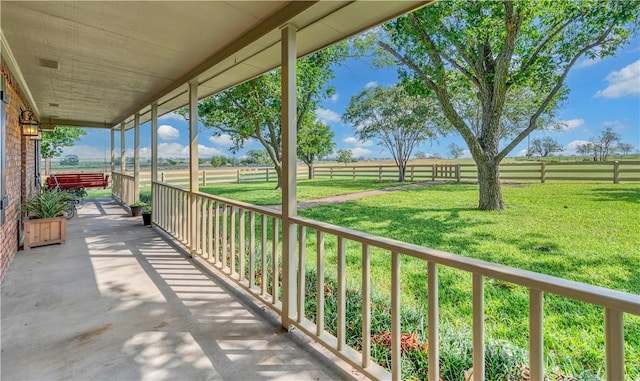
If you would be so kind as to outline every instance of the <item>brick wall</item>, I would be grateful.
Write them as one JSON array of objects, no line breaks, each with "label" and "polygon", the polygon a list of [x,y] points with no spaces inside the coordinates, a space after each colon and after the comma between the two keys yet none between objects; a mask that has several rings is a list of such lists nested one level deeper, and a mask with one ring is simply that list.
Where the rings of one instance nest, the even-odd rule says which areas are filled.
[{"label": "brick wall", "polygon": [[21,131],[18,121],[20,110],[28,108],[20,90],[13,77],[2,61],[1,74],[5,78],[6,90],[10,100],[5,109],[6,123],[6,146],[5,159],[6,193],[9,203],[5,216],[5,223],[0,229],[0,283],[19,247],[22,233],[22,225],[20,209],[21,202],[29,195],[38,191],[35,182],[35,142],[27,138],[22,138]]}]

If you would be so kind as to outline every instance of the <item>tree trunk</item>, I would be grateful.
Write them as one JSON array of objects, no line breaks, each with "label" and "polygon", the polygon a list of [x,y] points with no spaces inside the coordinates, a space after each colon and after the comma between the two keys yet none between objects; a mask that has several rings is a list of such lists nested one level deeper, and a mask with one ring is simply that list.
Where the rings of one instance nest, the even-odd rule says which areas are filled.
[{"label": "tree trunk", "polygon": [[282,183],[282,168],[279,166],[275,165],[274,168],[277,174],[277,184],[275,188],[276,189],[281,189]]},{"label": "tree trunk", "polygon": [[400,182],[404,182],[405,180],[406,167],[407,166],[401,165],[398,166],[399,174],[398,181]]},{"label": "tree trunk", "polygon": [[308,168],[308,179],[311,180],[314,178],[314,170],[313,163],[309,163],[307,164]]},{"label": "tree trunk", "polygon": [[479,210],[500,210],[504,209],[504,202],[502,197],[499,170],[499,163],[497,163],[493,160],[476,160],[478,172],[479,196]]},{"label": "tree trunk", "polygon": [[47,176],[47,178],[50,174],[50,163],[51,159],[47,157],[46,159],[45,157],[45,176]]}]

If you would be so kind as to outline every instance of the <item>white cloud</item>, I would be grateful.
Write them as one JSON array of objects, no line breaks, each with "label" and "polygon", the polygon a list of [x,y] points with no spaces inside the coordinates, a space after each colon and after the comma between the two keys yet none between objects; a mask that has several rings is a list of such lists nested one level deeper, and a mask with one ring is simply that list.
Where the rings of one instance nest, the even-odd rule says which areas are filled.
[{"label": "white cloud", "polygon": [[464,150],[462,154],[462,158],[470,158],[472,157],[471,152],[471,151],[467,149],[468,150]]},{"label": "white cloud", "polygon": [[518,152],[517,157],[525,157],[527,155],[528,151],[527,149],[523,149]]},{"label": "white cloud", "polygon": [[371,140],[361,141],[355,137],[352,136],[345,138],[341,141],[348,144],[354,145],[357,147],[369,147],[374,145],[374,144]]},{"label": "white cloud", "polygon": [[[178,143],[162,143],[158,145],[158,154],[160,157],[173,158],[185,158],[189,156],[189,147]],[[198,144],[198,156],[207,158],[216,155],[221,155],[226,156],[225,152],[213,147],[206,146],[202,144]]]},{"label": "white cloud", "polygon": [[549,126],[548,127],[549,130],[564,132],[568,131],[573,130],[583,125],[585,121],[582,119],[572,119],[570,120],[562,120]]},{"label": "white cloud", "polygon": [[566,145],[563,152],[564,155],[576,155],[578,147],[584,144],[589,144],[590,142],[589,141],[581,140],[574,140]]},{"label": "white cloud", "polygon": [[169,120],[183,121],[187,120],[181,115],[175,112],[170,112],[158,117],[158,120],[162,121]]},{"label": "white cloud", "polygon": [[340,115],[335,112],[331,110],[322,108],[318,108],[316,111],[316,115],[321,121],[325,123],[332,122],[338,122],[341,120]]},{"label": "white cloud", "polygon": [[234,143],[232,140],[230,135],[226,134],[222,134],[219,136],[210,136],[209,139],[210,142],[216,145],[226,147],[230,147],[234,145]]},{"label": "white cloud", "polygon": [[369,81],[371,82],[367,82],[364,87],[366,88],[364,89],[368,89],[379,86],[378,82],[376,81]]},{"label": "white cloud", "polygon": [[357,158],[362,156],[366,156],[372,153],[372,151],[368,149],[360,147],[355,147],[357,148],[352,148],[350,149],[353,155],[353,156]]},{"label": "white cloud", "polygon": [[640,94],[640,60],[638,60],[633,63],[625,67],[618,71],[613,71],[607,75],[606,79],[609,84],[605,89],[596,92],[595,97],[618,98],[628,95]]},{"label": "white cloud", "polygon": [[173,140],[179,138],[180,134],[179,130],[174,127],[170,125],[162,125],[158,127],[158,135],[161,139],[166,140]]},{"label": "white cloud", "polygon": [[592,59],[592,58],[585,57],[585,58],[575,64],[575,68],[583,68],[592,66],[600,62],[604,58],[600,57],[596,57]]},{"label": "white cloud", "polygon": [[336,92],[336,94],[333,94],[329,99],[330,102],[335,103],[336,103],[339,98],[339,96]]},{"label": "white cloud", "polygon": [[623,123],[617,120],[612,120],[614,121],[605,121],[603,124],[604,126],[609,128],[609,127],[616,131],[620,131],[625,129],[627,127]]}]

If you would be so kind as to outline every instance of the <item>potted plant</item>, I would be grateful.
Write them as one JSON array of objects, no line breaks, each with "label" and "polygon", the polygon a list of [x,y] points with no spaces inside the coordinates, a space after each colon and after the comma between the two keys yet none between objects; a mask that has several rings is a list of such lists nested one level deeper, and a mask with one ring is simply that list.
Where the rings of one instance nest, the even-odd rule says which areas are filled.
[{"label": "potted plant", "polygon": [[145,208],[146,208],[146,203],[139,201],[136,202],[129,205],[131,212],[132,216],[140,216]]},{"label": "potted plant", "polygon": [[26,219],[24,222],[25,235],[24,242],[24,250],[28,249],[32,247],[57,243],[64,243],[66,240],[66,219],[64,215],[73,199],[73,195],[66,191],[54,189],[55,190],[43,190],[33,197],[25,201],[22,205],[22,211],[26,213]]},{"label": "potted plant", "polygon": [[151,220],[152,210],[151,206],[146,206],[146,209],[142,212],[143,222],[144,225],[147,226],[151,225]]}]

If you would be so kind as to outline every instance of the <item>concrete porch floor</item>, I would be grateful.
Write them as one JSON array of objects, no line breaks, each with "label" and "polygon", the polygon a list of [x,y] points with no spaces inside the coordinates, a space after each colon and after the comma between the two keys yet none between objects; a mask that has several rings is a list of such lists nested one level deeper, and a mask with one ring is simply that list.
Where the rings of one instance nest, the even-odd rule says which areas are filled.
[{"label": "concrete porch floor", "polygon": [[88,200],[77,217],[69,221],[66,244],[35,248],[17,253],[1,287],[1,380],[316,380],[360,378],[338,361],[298,334],[283,331],[271,310],[251,300],[239,289],[223,281],[215,274],[198,266],[179,249],[153,229],[142,225],[141,217],[129,217],[121,206],[110,198]]}]

